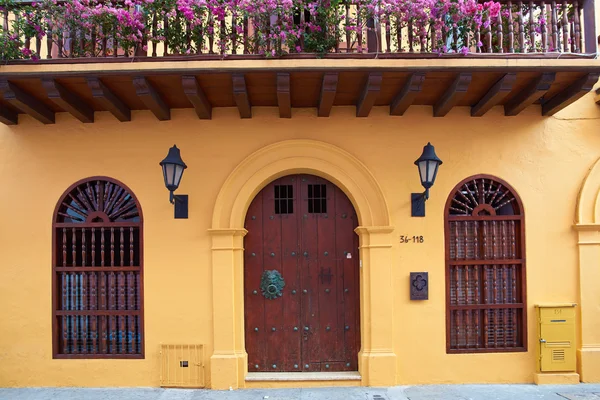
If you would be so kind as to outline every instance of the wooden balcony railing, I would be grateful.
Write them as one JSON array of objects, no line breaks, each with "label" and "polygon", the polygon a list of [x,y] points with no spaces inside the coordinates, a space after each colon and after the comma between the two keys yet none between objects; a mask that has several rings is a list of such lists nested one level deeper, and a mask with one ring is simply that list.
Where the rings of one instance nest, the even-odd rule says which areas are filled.
[{"label": "wooden balcony railing", "polygon": [[576,55],[596,53],[596,36],[593,0],[546,1],[542,0],[487,2],[471,0],[475,7],[472,12],[456,16],[456,0],[448,2],[449,12],[418,9],[421,3],[360,0],[317,9],[307,1],[288,12],[279,7],[259,13],[225,4],[221,9],[197,6],[187,10],[178,6],[171,10],[137,4],[130,1],[111,6],[85,1],[90,10],[106,7],[106,17],[85,19],[85,9],[73,13],[73,2],[40,4],[0,3],[2,14],[2,30],[0,34],[0,57],[4,62],[22,58],[45,59],[84,59],[111,58],[121,60],[132,57],[150,59],[172,56],[211,58],[258,55],[269,57],[296,55],[339,57],[423,57],[452,53],[468,55],[487,54],[556,56],[565,54]]}]

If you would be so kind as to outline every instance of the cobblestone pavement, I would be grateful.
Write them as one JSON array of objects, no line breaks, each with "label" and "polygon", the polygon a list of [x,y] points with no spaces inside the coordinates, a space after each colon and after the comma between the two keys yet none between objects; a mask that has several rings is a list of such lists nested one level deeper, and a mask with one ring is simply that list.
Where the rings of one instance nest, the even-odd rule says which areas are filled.
[{"label": "cobblestone pavement", "polygon": [[0,400],[152,400],[297,400],[421,400],[587,400],[600,400],[600,384],[580,384],[578,385],[550,385],[546,386],[526,385],[436,385],[400,386],[385,388],[367,388],[361,387],[339,388],[285,389],[260,389],[228,391],[145,388],[34,388],[0,389]]}]

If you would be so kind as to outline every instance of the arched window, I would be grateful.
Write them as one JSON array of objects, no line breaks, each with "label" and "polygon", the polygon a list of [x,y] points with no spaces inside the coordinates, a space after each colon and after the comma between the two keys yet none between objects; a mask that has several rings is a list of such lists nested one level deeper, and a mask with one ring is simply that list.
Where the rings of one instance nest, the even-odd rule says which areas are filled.
[{"label": "arched window", "polygon": [[55,209],[53,223],[53,353],[55,358],[144,358],[143,313],[142,246],[143,242],[142,215],[140,205],[130,190],[120,182],[106,177],[92,177],[75,183],[61,197]]},{"label": "arched window", "polygon": [[505,182],[492,176],[478,175],[464,180],[455,187],[447,201],[445,211],[446,283],[446,303],[447,353],[526,351],[526,309],[524,217],[522,203],[514,190]]}]

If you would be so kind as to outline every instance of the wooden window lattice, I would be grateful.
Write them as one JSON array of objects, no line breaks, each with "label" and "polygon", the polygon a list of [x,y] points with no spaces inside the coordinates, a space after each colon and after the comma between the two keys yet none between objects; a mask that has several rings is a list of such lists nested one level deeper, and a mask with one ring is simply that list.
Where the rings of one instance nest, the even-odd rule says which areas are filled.
[{"label": "wooden window lattice", "polygon": [[308,187],[308,213],[327,213],[327,199],[326,184],[309,184]]},{"label": "wooden window lattice", "polygon": [[526,350],[526,320],[524,240],[522,205],[513,190],[505,183],[496,178],[485,176],[475,176],[464,181],[456,187],[447,203],[445,221],[446,236],[447,326],[447,349],[448,353],[465,352],[520,351]]},{"label": "wooden window lattice", "polygon": [[53,269],[54,305],[54,356],[62,358],[142,358],[144,353],[143,324],[142,266],[142,223],[139,205],[130,191],[121,184],[110,178],[89,178],[74,185],[64,194],[56,208],[53,227],[54,243]]},{"label": "wooden window lattice", "polygon": [[294,200],[293,185],[275,185],[274,188],[275,214],[294,214]]}]

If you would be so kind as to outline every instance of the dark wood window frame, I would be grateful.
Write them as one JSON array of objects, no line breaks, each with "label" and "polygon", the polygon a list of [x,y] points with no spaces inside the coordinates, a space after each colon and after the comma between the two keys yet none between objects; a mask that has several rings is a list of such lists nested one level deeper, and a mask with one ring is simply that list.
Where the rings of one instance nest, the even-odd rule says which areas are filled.
[{"label": "dark wood window frame", "polygon": [[143,271],[143,219],[141,207],[133,192],[124,184],[110,177],[97,176],[83,179],[70,186],[60,198],[53,213],[52,234],[52,305],[53,359],[143,359],[145,354]]},{"label": "dark wood window frame", "polygon": [[294,214],[294,185],[274,185],[274,209],[276,215],[283,214]]},{"label": "dark wood window frame", "polygon": [[308,214],[327,214],[327,186],[328,185],[324,184],[317,183],[308,185]]},{"label": "dark wood window frame", "polygon": [[523,204],[516,191],[505,181],[494,176],[481,174],[469,177],[455,186],[447,200],[444,215],[445,241],[446,319],[446,350],[448,354],[465,353],[527,352],[527,308],[525,246],[525,221]]}]

